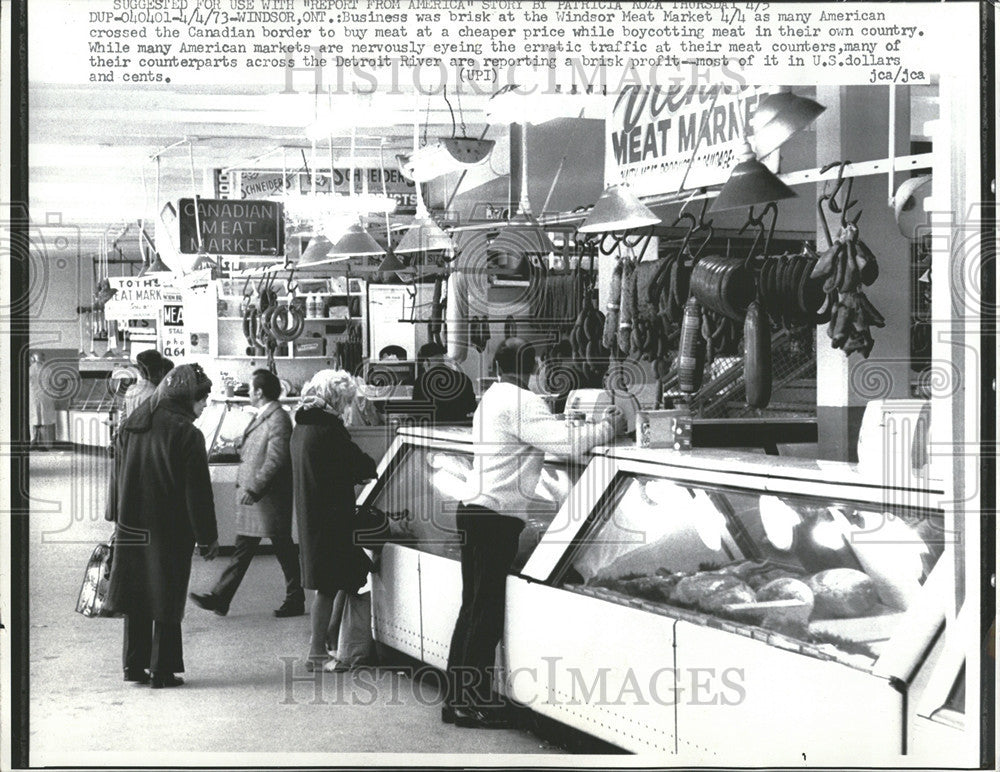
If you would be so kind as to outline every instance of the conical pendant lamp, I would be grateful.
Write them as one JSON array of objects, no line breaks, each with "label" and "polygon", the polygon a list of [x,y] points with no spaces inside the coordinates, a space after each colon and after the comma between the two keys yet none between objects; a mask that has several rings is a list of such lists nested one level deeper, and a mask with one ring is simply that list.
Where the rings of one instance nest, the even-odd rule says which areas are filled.
[{"label": "conical pendant lamp", "polygon": [[521,172],[521,185],[518,212],[500,232],[490,245],[490,252],[510,253],[520,255],[529,254],[548,254],[555,251],[555,247],[543,229],[537,223],[532,215],[530,201],[528,195],[527,148],[526,124],[520,126]]},{"label": "conical pendant lamp", "polygon": [[728,180],[713,203],[710,211],[714,212],[747,207],[772,201],[794,198],[798,195],[757,159],[749,143],[745,143],[743,158],[734,168]]},{"label": "conical pendant lamp", "polygon": [[450,236],[431,218],[424,202],[420,189],[420,183],[416,183],[417,193],[417,209],[415,218],[413,223],[403,236],[394,252],[401,254],[419,253],[431,251],[443,251],[450,252],[454,251],[454,244]]},{"label": "conical pendant lamp", "polygon": [[137,276],[142,277],[156,273],[170,273],[171,270],[162,260],[159,253],[155,253],[155,257],[152,263],[147,264],[140,272]]},{"label": "conical pendant lamp", "polygon": [[346,231],[329,250],[326,257],[328,261],[357,256],[384,256],[386,251],[363,227],[360,223],[354,223]]},{"label": "conical pendant lamp", "polygon": [[775,150],[797,133],[812,123],[826,108],[814,100],[796,95],[787,87],[782,87],[780,91],[765,98],[755,112],[751,124],[754,130],[753,145],[758,158],[762,158]]},{"label": "conical pendant lamp", "polygon": [[316,234],[310,240],[305,250],[301,255],[300,259],[297,264],[298,267],[306,267],[328,263],[327,256],[333,245],[323,234]]},{"label": "conical pendant lamp", "polygon": [[660,223],[660,219],[633,194],[627,187],[617,185],[606,188],[578,230],[582,233],[604,233],[642,228]]}]

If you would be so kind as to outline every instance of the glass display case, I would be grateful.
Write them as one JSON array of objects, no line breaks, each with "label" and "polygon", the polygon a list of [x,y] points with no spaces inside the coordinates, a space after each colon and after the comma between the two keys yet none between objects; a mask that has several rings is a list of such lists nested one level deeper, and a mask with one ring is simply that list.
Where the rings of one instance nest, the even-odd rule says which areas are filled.
[{"label": "glass display case", "polygon": [[235,464],[239,462],[238,445],[246,429],[254,418],[255,410],[246,402],[227,400],[209,402],[202,414],[195,422],[195,426],[202,431],[205,438],[209,464]]},{"label": "glass display case", "polygon": [[[417,445],[406,445],[395,458],[391,467],[386,471],[368,504],[388,514],[393,542],[444,557],[460,559],[459,536],[455,528],[455,513],[461,499],[471,493],[469,478],[472,468],[472,451],[449,450]],[[582,467],[551,459],[545,463],[525,527],[521,533],[518,553],[512,569],[517,572],[525,563],[559,510],[582,471]]]},{"label": "glass display case", "polygon": [[109,381],[106,376],[88,377],[89,374],[82,374],[79,391],[70,402],[69,409],[76,411],[87,411],[106,412],[118,407],[118,400],[113,390],[109,388]]},{"label": "glass display case", "polygon": [[634,473],[619,473],[597,506],[590,529],[584,531],[556,574],[556,586],[659,613],[722,626],[753,637],[780,636],[771,643],[869,668],[915,598],[944,549],[943,515],[939,511],[884,507],[806,496],[759,494],[751,491],[696,485]]}]

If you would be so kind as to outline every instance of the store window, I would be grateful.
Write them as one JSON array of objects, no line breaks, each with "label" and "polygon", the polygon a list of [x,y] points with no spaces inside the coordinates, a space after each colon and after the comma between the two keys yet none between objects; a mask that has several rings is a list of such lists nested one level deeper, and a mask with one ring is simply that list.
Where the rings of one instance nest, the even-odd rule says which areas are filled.
[{"label": "store window", "polygon": [[[413,547],[422,551],[458,560],[460,556],[459,536],[455,528],[455,515],[459,502],[467,495],[473,457],[470,452],[449,451],[423,447],[407,446],[401,452],[401,456],[389,471],[369,504],[388,514],[393,542]],[[535,504],[528,513],[528,520],[521,534],[518,553],[513,565],[514,572],[521,569],[564,502],[583,468],[546,461],[536,492]]]},{"label": "store window", "polygon": [[870,665],[908,608],[919,602],[921,587],[944,549],[943,517],[940,512],[894,509],[809,497],[760,494],[751,491],[701,487],[648,476],[619,475],[589,528],[556,576],[559,586],[658,612],[718,622],[746,635],[774,634],[811,646],[814,653],[851,657],[853,664]]}]

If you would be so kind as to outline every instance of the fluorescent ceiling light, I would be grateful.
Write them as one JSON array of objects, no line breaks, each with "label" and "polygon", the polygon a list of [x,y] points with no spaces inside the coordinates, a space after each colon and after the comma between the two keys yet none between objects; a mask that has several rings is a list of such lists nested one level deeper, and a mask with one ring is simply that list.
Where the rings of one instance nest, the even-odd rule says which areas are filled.
[{"label": "fluorescent ceiling light", "polygon": [[487,159],[495,144],[493,140],[482,140],[466,137],[442,138],[424,146],[408,155],[396,155],[400,170],[407,179],[417,182],[427,182],[443,175],[482,163]]}]

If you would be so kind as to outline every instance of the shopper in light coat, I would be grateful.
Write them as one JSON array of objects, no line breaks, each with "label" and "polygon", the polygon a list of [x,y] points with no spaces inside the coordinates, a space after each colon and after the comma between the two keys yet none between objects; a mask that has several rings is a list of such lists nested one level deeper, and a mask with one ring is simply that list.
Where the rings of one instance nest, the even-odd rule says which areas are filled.
[{"label": "shopper in light coat", "polygon": [[47,381],[44,377],[44,369],[45,355],[40,351],[35,351],[31,353],[28,371],[28,402],[29,422],[32,429],[31,448],[47,451],[54,438],[54,426],[56,422],[56,410],[55,401],[48,388]]},{"label": "shopper in light coat", "polygon": [[278,617],[298,616],[305,613],[298,552],[291,535],[292,499],[292,476],[289,446],[292,430],[291,420],[279,401],[281,386],[277,377],[268,370],[262,369],[253,372],[250,391],[251,403],[259,411],[244,432],[240,448],[241,461],[237,474],[236,493],[237,499],[235,552],[231,561],[211,591],[206,594],[192,593],[190,597],[199,606],[224,617],[228,611],[232,600],[256,552],[262,538],[271,540],[285,579],[285,601],[274,613]]}]

